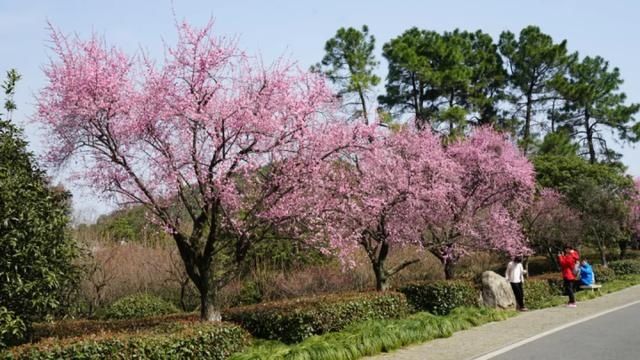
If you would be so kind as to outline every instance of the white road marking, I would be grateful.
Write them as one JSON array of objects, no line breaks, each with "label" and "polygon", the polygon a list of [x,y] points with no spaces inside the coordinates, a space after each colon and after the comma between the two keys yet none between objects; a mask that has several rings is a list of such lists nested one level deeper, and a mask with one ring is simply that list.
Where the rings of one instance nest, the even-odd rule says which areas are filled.
[{"label": "white road marking", "polygon": [[640,300],[626,304],[598,313],[594,314],[578,320],[560,326],[531,337],[512,344],[495,351],[491,352],[479,357],[473,359],[475,360],[487,360],[521,346],[539,339],[546,336],[581,323],[585,322],[604,315],[638,304],[640,304]]}]

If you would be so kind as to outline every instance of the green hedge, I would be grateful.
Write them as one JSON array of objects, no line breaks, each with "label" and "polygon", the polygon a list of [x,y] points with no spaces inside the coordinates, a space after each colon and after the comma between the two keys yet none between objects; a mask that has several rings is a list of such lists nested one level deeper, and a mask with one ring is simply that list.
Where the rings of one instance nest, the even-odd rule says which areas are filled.
[{"label": "green hedge", "polygon": [[125,319],[140,318],[178,313],[180,311],[175,305],[156,296],[144,293],[146,294],[137,294],[124,297],[116,301],[112,304],[99,312],[98,317],[102,319]]},{"label": "green hedge", "polygon": [[166,328],[162,332],[134,333],[106,333],[95,336],[67,339],[63,341],[52,339],[35,344],[19,346],[0,354],[0,360],[19,359],[156,359],[211,359],[220,360],[227,359],[230,355],[243,349],[249,344],[249,335],[241,328],[235,325],[222,323],[193,323],[188,325],[184,324]]},{"label": "green hedge", "polygon": [[181,313],[169,315],[152,317],[121,320],[76,320],[66,319],[53,322],[39,323],[34,323],[32,329],[32,341],[38,341],[45,338],[55,338],[60,339],[98,334],[105,332],[119,333],[122,332],[149,331],[160,327],[167,326],[177,323],[197,323],[199,318],[197,314]]},{"label": "green hedge", "polygon": [[274,340],[278,340],[288,343],[298,342],[308,337],[333,331],[338,331],[353,323],[368,320],[386,319],[404,317],[410,312],[405,296],[399,293],[392,292],[376,293],[359,293],[337,294],[260,304],[229,309],[223,313],[223,319],[238,323],[256,337]]},{"label": "green hedge", "polygon": [[535,309],[546,307],[547,305],[555,296],[560,295],[554,285],[550,283],[549,279],[531,279],[524,282],[524,296],[525,304],[528,308]]},{"label": "green hedge", "polygon": [[415,283],[407,285],[398,290],[406,296],[409,303],[415,310],[422,311],[427,311],[437,315],[446,315],[455,308],[465,306],[473,306],[477,305],[478,299],[478,292],[472,283],[464,281],[444,280],[446,281],[425,282]]},{"label": "green hedge", "polygon": [[595,277],[596,282],[599,283],[605,283],[615,279],[616,278],[616,274],[614,270],[608,267],[604,267],[603,265],[599,264],[595,264],[594,266],[593,264],[593,269]]},{"label": "green hedge", "polygon": [[613,261],[609,262],[609,268],[613,270],[616,275],[625,275],[640,274],[640,261],[634,260],[628,259],[630,260],[625,260]]}]

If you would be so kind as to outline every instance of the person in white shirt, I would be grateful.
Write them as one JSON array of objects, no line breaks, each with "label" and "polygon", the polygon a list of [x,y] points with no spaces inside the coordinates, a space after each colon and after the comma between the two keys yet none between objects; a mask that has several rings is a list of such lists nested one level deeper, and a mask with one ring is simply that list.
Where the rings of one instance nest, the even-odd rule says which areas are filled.
[{"label": "person in white shirt", "polygon": [[522,257],[518,256],[508,263],[505,275],[505,277],[510,284],[515,296],[517,304],[517,311],[528,311],[524,304],[524,292],[523,288],[524,276],[524,269],[522,263]]}]

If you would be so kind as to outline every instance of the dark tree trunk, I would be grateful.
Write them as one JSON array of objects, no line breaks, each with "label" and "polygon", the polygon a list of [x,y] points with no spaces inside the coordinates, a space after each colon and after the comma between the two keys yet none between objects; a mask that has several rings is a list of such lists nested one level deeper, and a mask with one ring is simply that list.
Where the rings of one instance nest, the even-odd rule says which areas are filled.
[{"label": "dark tree trunk", "polygon": [[606,257],[606,251],[604,247],[605,246],[598,245],[599,255],[600,253],[600,259],[603,266],[607,267],[608,265],[608,263]]},{"label": "dark tree trunk", "polygon": [[454,265],[453,263],[449,261],[445,261],[444,264],[444,269],[445,279],[449,280],[453,279],[455,274],[454,271]]},{"label": "dark tree trunk", "polygon": [[358,94],[361,102],[362,110],[362,114],[364,119],[365,125],[369,125],[368,115],[367,113],[366,102],[363,91],[360,89],[358,89]]},{"label": "dark tree trunk", "polygon": [[387,274],[384,268],[384,261],[373,262],[373,268],[375,276],[376,284],[376,291],[385,291],[389,289]]},{"label": "dark tree trunk", "polygon": [[526,156],[528,153],[530,138],[530,132],[532,112],[533,102],[531,93],[527,94],[526,104],[525,123],[523,129],[523,152]]},{"label": "dark tree trunk", "polygon": [[372,263],[375,276],[376,280],[376,291],[387,291],[389,286],[387,281],[389,275],[385,267],[385,263],[388,256],[389,250],[389,244],[384,240],[380,245],[379,251],[376,257],[372,259]]},{"label": "dark tree trunk", "polygon": [[624,259],[626,256],[627,250],[629,245],[629,241],[627,240],[622,240],[624,241],[619,241],[618,244],[620,252],[619,257],[620,260]]},{"label": "dark tree trunk", "polygon": [[589,161],[591,164],[595,164],[597,160],[596,155],[596,154],[593,142],[593,132],[591,127],[589,123],[589,115],[587,111],[585,114],[585,124],[586,140],[588,148],[589,156]]}]

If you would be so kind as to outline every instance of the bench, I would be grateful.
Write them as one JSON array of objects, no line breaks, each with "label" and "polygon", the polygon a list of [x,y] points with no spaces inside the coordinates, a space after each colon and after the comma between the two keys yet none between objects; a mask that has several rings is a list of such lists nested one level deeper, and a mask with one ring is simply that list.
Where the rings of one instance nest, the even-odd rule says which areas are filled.
[{"label": "bench", "polygon": [[599,291],[599,289],[603,286],[600,284],[593,284],[591,285],[582,285],[581,284],[580,289],[589,289],[593,292],[594,291]]}]

